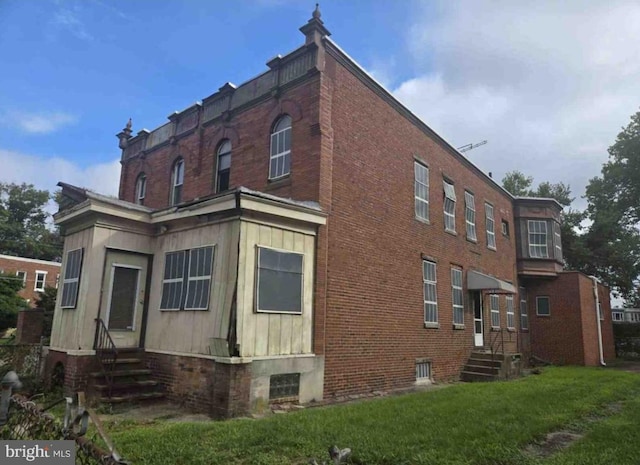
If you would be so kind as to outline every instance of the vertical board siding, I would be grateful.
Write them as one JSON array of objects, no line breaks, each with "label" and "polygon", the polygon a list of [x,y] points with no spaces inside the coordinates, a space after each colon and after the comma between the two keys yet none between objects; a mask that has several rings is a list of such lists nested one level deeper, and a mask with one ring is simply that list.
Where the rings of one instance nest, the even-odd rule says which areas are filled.
[{"label": "vertical board siding", "polygon": [[[239,265],[238,294],[238,339],[240,346],[240,355],[246,357],[311,353],[312,333],[312,310],[314,247],[314,236],[300,232],[287,230],[273,226],[263,225],[243,221],[241,225]],[[304,253],[303,277],[303,314],[299,315],[255,312],[255,290],[257,246],[264,246],[284,250]]]}]

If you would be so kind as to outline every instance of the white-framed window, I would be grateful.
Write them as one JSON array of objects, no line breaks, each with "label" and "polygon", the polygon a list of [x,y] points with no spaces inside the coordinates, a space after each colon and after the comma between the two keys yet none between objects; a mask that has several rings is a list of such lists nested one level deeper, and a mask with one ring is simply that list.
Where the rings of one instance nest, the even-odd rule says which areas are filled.
[{"label": "white-framed window", "polygon": [[209,306],[212,273],[214,258],[214,246],[202,247],[165,253],[165,258],[162,293],[160,306],[160,310],[207,310]]},{"label": "white-framed window", "polygon": [[489,249],[496,250],[495,222],[494,219],[494,209],[492,205],[488,203],[485,203],[486,230],[487,240],[487,246]]},{"label": "white-framed window", "polygon": [[137,176],[135,191],[135,203],[139,204],[143,206],[146,193],[146,185],[147,181],[145,173],[142,173]]},{"label": "white-framed window", "polygon": [[414,164],[414,188],[415,210],[415,214],[416,218],[426,221],[429,221],[429,169],[424,165],[416,161]]},{"label": "white-framed window", "polygon": [[509,329],[515,329],[515,318],[514,303],[514,299],[512,295],[506,295],[506,305],[507,327]]},{"label": "white-framed window", "polygon": [[291,133],[292,121],[290,115],[283,115],[278,120],[274,126],[271,134],[270,147],[269,179],[272,180],[288,175],[290,172],[291,158]]},{"label": "white-framed window", "polygon": [[604,314],[602,308],[602,306],[600,302],[598,302],[598,313],[600,321],[605,319]]},{"label": "white-framed window", "polygon": [[548,296],[536,296],[536,314],[539,316],[550,316],[550,300]]},{"label": "white-framed window", "polygon": [[61,308],[65,309],[75,308],[77,304],[77,298],[78,294],[82,263],[83,249],[79,248],[67,252],[66,262],[64,267],[63,280],[63,285],[61,301]]},{"label": "white-framed window", "polygon": [[171,181],[171,205],[176,205],[182,202],[182,195],[184,180],[184,161],[182,158],[178,158],[174,163],[172,170]]},{"label": "white-framed window", "polygon": [[217,151],[217,167],[216,190],[217,193],[223,192],[229,189],[230,176],[231,156],[232,147],[231,143],[228,139],[221,142]]},{"label": "white-framed window", "polygon": [[463,291],[463,273],[460,268],[452,267],[451,270],[452,295],[453,311],[453,323],[459,325],[464,324],[464,314]]},{"label": "white-framed window", "polygon": [[431,361],[417,361],[416,364],[416,382],[425,382],[431,380]]},{"label": "white-framed window", "polygon": [[612,312],[612,320],[615,321],[624,321],[624,317],[623,312],[619,312],[616,311]]},{"label": "white-framed window", "polygon": [[528,220],[529,255],[533,258],[548,258],[547,239],[547,222],[543,220]]},{"label": "white-framed window", "polygon": [[520,288],[520,318],[521,330],[528,330],[528,307],[526,295],[526,291],[524,288]]},{"label": "white-framed window", "polygon": [[444,195],[444,218],[445,230],[451,232],[455,232],[455,214],[456,198],[454,186],[453,184],[443,179]]},{"label": "white-framed window", "polygon": [[46,278],[47,272],[38,270],[35,273],[35,281],[34,290],[37,291],[41,292],[45,290],[46,282]]},{"label": "white-framed window", "polygon": [[258,246],[257,250],[256,295],[256,310],[259,312],[301,314],[303,310],[304,260],[304,255],[296,252],[279,250]]},{"label": "white-framed window", "polygon": [[476,227],[475,220],[475,206],[474,195],[466,190],[465,193],[465,211],[466,233],[467,239],[474,241],[477,241]]},{"label": "white-framed window", "polygon": [[17,278],[22,280],[22,282],[23,288],[26,284],[27,276],[27,272],[25,271],[18,271],[17,270],[16,275]]},{"label": "white-framed window", "polygon": [[490,305],[491,323],[492,327],[496,328],[500,328],[500,322],[499,299],[499,295],[494,294],[490,294]]},{"label": "white-framed window", "polygon": [[428,260],[423,260],[423,270],[424,320],[426,324],[438,324],[437,292],[436,263]]},{"label": "white-framed window", "polygon": [[561,228],[559,222],[554,222],[553,226],[554,234],[555,259],[562,262],[562,253],[561,232]]}]

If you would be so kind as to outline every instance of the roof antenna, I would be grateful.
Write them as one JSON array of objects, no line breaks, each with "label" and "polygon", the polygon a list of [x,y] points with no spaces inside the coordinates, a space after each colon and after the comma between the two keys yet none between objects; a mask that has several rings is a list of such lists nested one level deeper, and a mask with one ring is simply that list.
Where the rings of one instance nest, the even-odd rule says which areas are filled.
[{"label": "roof antenna", "polygon": [[474,144],[474,143],[467,144],[457,148],[457,150],[461,153],[463,153],[470,150],[488,143],[487,139],[482,141]]}]

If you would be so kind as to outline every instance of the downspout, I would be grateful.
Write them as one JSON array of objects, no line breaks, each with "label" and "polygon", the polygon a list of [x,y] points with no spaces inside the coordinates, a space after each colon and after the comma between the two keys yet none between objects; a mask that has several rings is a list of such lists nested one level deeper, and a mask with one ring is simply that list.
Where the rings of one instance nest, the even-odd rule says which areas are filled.
[{"label": "downspout", "polygon": [[591,276],[593,283],[593,289],[595,301],[595,312],[597,325],[598,335],[598,342],[600,362],[601,366],[607,366],[604,360],[603,351],[602,330],[601,326],[600,313],[599,309],[600,305],[598,291],[598,280],[595,276]]}]

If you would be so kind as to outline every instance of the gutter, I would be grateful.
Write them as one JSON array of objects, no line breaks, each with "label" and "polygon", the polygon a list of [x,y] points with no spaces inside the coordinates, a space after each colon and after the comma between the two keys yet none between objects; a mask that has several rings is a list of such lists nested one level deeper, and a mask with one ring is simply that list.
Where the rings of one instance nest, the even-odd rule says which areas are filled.
[{"label": "gutter", "polygon": [[598,335],[598,342],[600,362],[600,366],[607,366],[604,360],[603,351],[603,347],[602,332],[600,316],[599,308],[600,306],[598,291],[598,286],[599,280],[594,276],[590,276],[593,282],[593,289],[595,301],[595,312],[597,325]]}]

